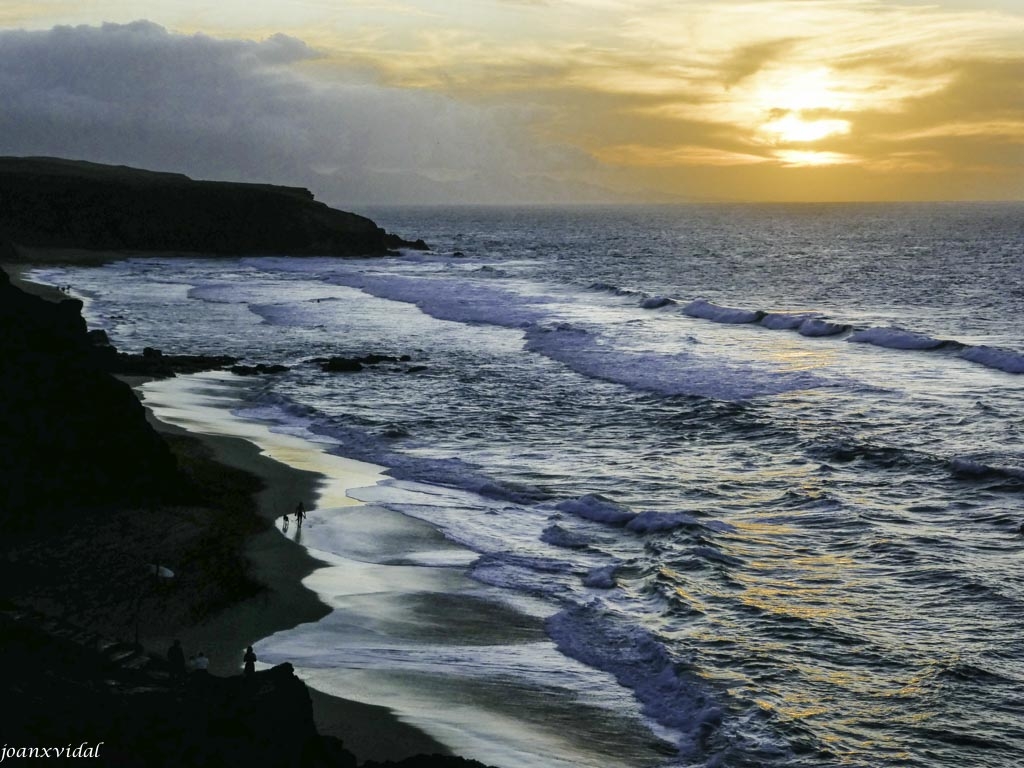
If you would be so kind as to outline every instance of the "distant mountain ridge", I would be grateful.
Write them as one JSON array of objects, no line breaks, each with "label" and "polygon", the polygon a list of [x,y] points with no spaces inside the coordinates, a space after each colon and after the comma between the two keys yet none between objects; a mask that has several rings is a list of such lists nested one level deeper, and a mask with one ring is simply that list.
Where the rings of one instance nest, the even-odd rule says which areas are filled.
[{"label": "distant mountain ridge", "polygon": [[13,243],[31,248],[69,248],[102,251],[176,252],[218,255],[379,255],[400,247],[427,249],[422,240],[411,242],[387,233],[368,218],[328,207],[303,188],[249,183],[194,180],[184,175],[51,157],[0,157],[0,228]]}]

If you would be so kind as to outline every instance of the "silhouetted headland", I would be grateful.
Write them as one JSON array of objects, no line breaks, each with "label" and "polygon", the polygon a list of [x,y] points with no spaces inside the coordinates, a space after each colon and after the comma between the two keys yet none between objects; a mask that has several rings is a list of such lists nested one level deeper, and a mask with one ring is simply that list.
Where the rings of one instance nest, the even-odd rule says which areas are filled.
[{"label": "silhouetted headland", "polygon": [[303,188],[260,184],[194,180],[184,175],[49,157],[0,157],[0,226],[16,245],[31,249],[70,249],[222,255],[314,255],[347,256],[381,255],[399,247],[427,249],[423,240],[412,242],[386,232],[368,218],[328,207]]}]

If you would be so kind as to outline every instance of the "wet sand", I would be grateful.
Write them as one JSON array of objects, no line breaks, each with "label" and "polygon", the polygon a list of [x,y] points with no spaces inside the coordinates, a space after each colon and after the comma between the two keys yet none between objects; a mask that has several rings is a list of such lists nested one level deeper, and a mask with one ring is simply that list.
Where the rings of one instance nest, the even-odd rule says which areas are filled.
[{"label": "wet sand", "polygon": [[[241,670],[243,649],[270,634],[321,618],[330,611],[301,581],[320,565],[303,547],[281,534],[276,526],[250,537],[244,552],[252,565],[252,576],[267,588],[261,594],[231,606],[209,620],[176,633],[188,652],[203,650],[211,660],[211,672],[221,675],[236,674]],[[310,688],[318,732],[338,738],[361,760],[399,760],[415,754],[451,754],[446,747],[419,730],[400,721],[389,709],[337,698]],[[217,462],[255,474],[266,486],[257,496],[259,513],[270,521],[295,508],[297,500],[305,499],[306,506],[311,506],[325,480],[324,476],[292,468],[261,453],[260,449],[244,439],[189,431],[211,449]],[[159,653],[173,638],[157,636],[144,638],[146,644]],[[180,433],[185,430],[150,417],[161,432]]]}]

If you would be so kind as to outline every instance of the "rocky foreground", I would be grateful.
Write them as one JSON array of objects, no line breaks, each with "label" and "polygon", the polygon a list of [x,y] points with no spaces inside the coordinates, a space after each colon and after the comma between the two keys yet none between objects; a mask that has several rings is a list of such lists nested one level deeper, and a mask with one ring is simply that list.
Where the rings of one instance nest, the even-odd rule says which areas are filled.
[{"label": "rocky foreground", "polygon": [[[316,733],[308,690],[287,663],[247,676],[219,677],[202,672],[191,672],[184,678],[175,678],[164,660],[146,655],[128,644],[116,642],[56,619],[0,604],[0,651],[7,671],[0,679],[0,694],[8,705],[4,719],[4,746],[13,750],[47,749],[51,758],[62,748],[71,756],[76,749],[106,765],[147,768],[191,766],[270,766],[286,768],[355,768],[358,759],[337,740]],[[396,762],[364,762],[364,768],[486,768],[479,762],[443,755],[421,755]]]}]

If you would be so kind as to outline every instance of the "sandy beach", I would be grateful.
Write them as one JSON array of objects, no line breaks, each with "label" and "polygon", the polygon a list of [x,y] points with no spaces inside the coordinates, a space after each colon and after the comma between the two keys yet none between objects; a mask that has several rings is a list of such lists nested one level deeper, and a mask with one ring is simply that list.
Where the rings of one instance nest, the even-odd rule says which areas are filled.
[{"label": "sandy beach", "polygon": [[[211,659],[211,671],[217,674],[235,674],[240,670],[242,649],[273,633],[321,618],[330,611],[301,581],[320,565],[302,546],[280,533],[277,523],[248,539],[244,553],[252,566],[252,577],[267,588],[253,597],[233,605],[211,619],[177,633],[186,648],[203,649]],[[333,478],[276,461],[244,438],[213,433],[217,426],[210,422],[192,423],[189,433],[203,442],[217,462],[255,475],[264,483],[256,498],[258,514],[273,523],[302,500],[314,515],[318,500],[330,499],[330,504],[355,503],[343,497],[345,487],[369,483],[365,473],[360,473],[357,462],[322,456],[329,466],[340,467]],[[362,760],[398,760],[416,754],[449,754],[449,749],[419,730],[402,722],[388,709],[337,698],[310,688],[318,732],[339,738]],[[298,462],[317,458],[305,453],[300,457],[288,439],[281,437],[271,450]],[[165,434],[182,434],[183,428],[156,418],[150,413],[153,424]],[[155,636],[147,639],[155,651],[170,643],[171,637]],[[234,428],[245,428],[243,422],[231,421]],[[187,419],[195,418],[196,411],[190,408]],[[354,468],[344,475],[348,464]]]},{"label": "sandy beach", "polygon": [[[301,580],[320,565],[301,546],[281,535],[276,526],[250,537],[244,551],[252,567],[252,576],[267,588],[260,594],[231,606],[209,620],[176,633],[186,649],[202,650],[211,658],[211,673],[222,675],[238,674],[241,669],[241,655],[247,646],[272,633],[323,617],[328,611],[312,591],[302,585]],[[340,699],[310,688],[318,732],[339,738],[362,760],[398,760],[416,754],[449,754],[449,750],[423,732],[398,720],[389,709]],[[265,486],[257,495],[258,512],[270,521],[280,516],[283,510],[293,510],[297,499],[316,499],[325,477],[285,465],[262,454],[256,446],[239,438],[200,433],[193,433],[212,453],[216,461],[258,476]],[[144,638],[144,642],[153,652],[161,652],[173,639],[168,636],[158,635]],[[160,432],[181,434],[181,428],[152,419]]]}]

